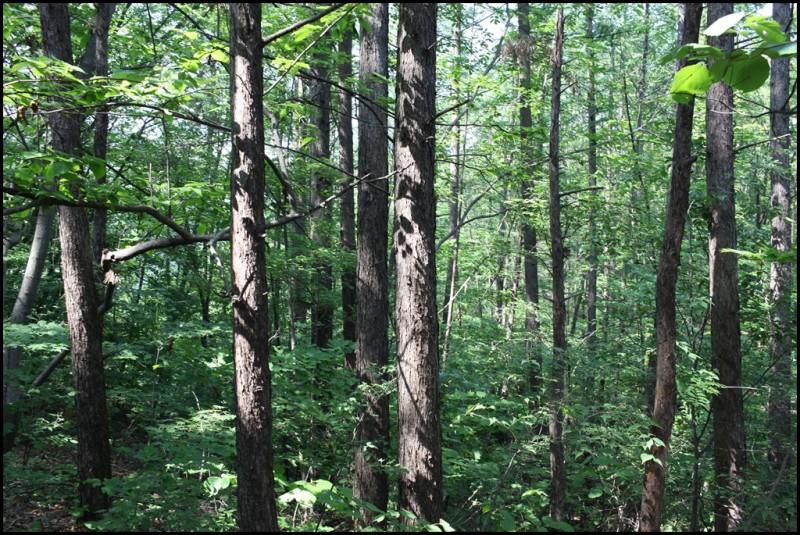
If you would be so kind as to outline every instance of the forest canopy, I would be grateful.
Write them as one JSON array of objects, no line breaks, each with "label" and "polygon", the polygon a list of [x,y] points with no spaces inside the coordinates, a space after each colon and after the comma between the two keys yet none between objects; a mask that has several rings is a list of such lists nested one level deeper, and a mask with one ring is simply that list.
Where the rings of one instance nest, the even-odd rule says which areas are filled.
[{"label": "forest canopy", "polygon": [[3,159],[4,531],[280,531],[797,531],[797,344],[796,331],[797,22],[794,4],[174,4],[4,4]]}]

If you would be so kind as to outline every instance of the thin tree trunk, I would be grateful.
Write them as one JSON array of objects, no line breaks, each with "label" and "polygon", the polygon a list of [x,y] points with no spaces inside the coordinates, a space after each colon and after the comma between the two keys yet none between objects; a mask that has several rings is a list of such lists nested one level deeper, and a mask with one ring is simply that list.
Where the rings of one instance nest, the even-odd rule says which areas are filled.
[{"label": "thin tree trunk", "polygon": [[263,81],[261,43],[261,4],[231,4],[231,102],[233,130],[232,143],[231,212],[231,259],[233,315],[233,341],[237,422],[237,466],[239,527],[241,532],[278,531],[275,500],[272,454],[271,380],[269,366],[269,345],[267,341],[269,331],[264,232],[264,176]]},{"label": "thin tree trunk", "polygon": [[[655,458],[646,462],[640,523],[640,531],[660,531],[668,451],[676,409],[676,288],[681,246],[689,202],[689,188],[692,164],[697,158],[691,154],[692,130],[694,103],[693,97],[689,104],[677,104],[675,132],[673,143],[672,172],[667,208],[664,238],[661,251],[657,276],[656,299],[657,370],[653,419],[655,423],[651,428],[651,434],[663,444],[654,443],[649,452]],[[682,29],[681,44],[697,43],[703,4],[681,4]],[[679,68],[685,66],[685,61],[680,61]]]},{"label": "thin tree trunk", "polygon": [[[771,375],[774,379],[769,396],[768,413],[770,433],[770,443],[768,459],[774,471],[780,470],[793,436],[790,397],[792,381],[792,327],[796,316],[792,308],[792,264],[773,262],[771,266],[770,284],[772,309],[770,349]],[[771,61],[770,99],[771,149],[774,164],[770,173],[771,187],[770,204],[776,215],[771,220],[771,247],[784,253],[791,248],[790,204],[792,179],[790,160],[790,125],[789,58],[778,58]],[[792,4],[774,3],[773,8],[773,17],[784,31],[788,31],[792,20]]]},{"label": "thin tree trunk", "polygon": [[[388,220],[389,216],[388,175],[387,113],[383,105],[387,97],[389,9],[387,2],[372,5],[367,21],[370,28],[362,27],[360,47],[360,77],[364,98],[361,102],[359,113],[359,175],[366,180],[359,185],[358,204],[357,275],[356,369],[360,384],[370,386],[386,379],[381,369],[389,363],[388,326],[389,322],[388,279]],[[369,388],[364,395],[364,406],[360,409],[356,431],[357,447],[355,459],[354,495],[385,511],[388,501],[388,477],[385,466],[388,456],[389,424],[389,403],[387,397]],[[371,512],[364,511],[365,518],[371,518]]]},{"label": "thin tree trunk", "polygon": [[[83,519],[93,519],[110,506],[110,499],[93,480],[104,480],[111,476],[110,452],[105,385],[102,360],[102,329],[94,281],[91,236],[86,209],[60,206],[58,210],[60,222],[59,233],[63,283],[71,345],[73,382],[76,393],[76,424],[78,444],[79,501],[86,508]],[[67,4],[39,4],[44,54],[71,64],[73,60],[71,43],[69,14]],[[76,157],[80,143],[80,127],[81,113],[61,111],[51,113],[49,119],[52,135],[52,146],[55,151]],[[70,185],[73,195],[79,198],[80,192],[77,185]]]},{"label": "thin tree trunk", "polygon": [[[714,501],[715,531],[722,532],[732,531],[741,522],[743,513],[741,498],[746,457],[744,429],[744,415],[741,384],[741,354],[737,255],[721,251],[736,248],[736,232],[734,186],[733,121],[733,89],[721,80],[710,87],[706,97],[706,177],[711,216],[709,223],[709,273],[710,277],[712,366],[717,370],[721,386],[720,392],[712,399],[715,443],[714,451],[716,490]],[[707,16],[709,25],[722,17],[733,13],[733,3],[710,3]],[[733,50],[733,37],[729,35],[709,38],[709,44],[724,50]]]},{"label": "thin tree trunk", "polygon": [[[449,260],[445,288],[445,302],[443,322],[445,326],[442,354],[442,365],[444,366],[448,355],[456,287],[458,278],[458,257],[460,241],[459,223],[460,215],[461,182],[460,178],[461,128],[457,120],[453,127],[453,134],[454,138],[451,144],[450,157],[450,195],[448,201],[448,213],[449,233],[454,237],[454,248],[452,256]],[[454,57],[456,62],[461,62],[462,34],[462,4],[456,4],[455,25],[453,48]],[[457,103],[460,98],[459,83],[457,78],[454,82],[454,93],[453,98]]]},{"label": "thin tree trunk", "polygon": [[552,271],[553,275],[553,366],[550,421],[549,420],[551,477],[550,492],[550,516],[559,522],[565,518],[566,487],[566,478],[563,436],[563,409],[567,352],[566,328],[567,316],[564,288],[564,265],[565,253],[560,218],[559,169],[560,125],[561,83],[564,23],[563,8],[559,8],[557,13],[555,41],[551,63],[553,71],[549,157],[549,199]]},{"label": "thin tree trunk", "polygon": [[[597,275],[599,254],[597,245],[596,212],[596,204],[590,204],[589,222],[589,269],[587,275],[587,299],[585,340],[591,373],[589,377],[588,391],[594,391],[594,365],[597,304]],[[588,149],[587,164],[589,188],[597,187],[597,129],[595,83],[595,59],[593,49],[589,47],[588,56],[589,66],[587,91],[588,111]],[[594,20],[594,6],[590,3],[586,13],[586,36],[591,42],[594,38],[593,24]],[[591,196],[597,197],[597,190],[592,190]]]},{"label": "thin tree trunk", "polygon": [[[436,300],[434,166],[435,158],[436,35],[437,5],[429,3],[399,5],[395,150],[396,186],[394,243],[396,250],[396,325],[398,392],[398,439],[399,485],[398,506],[431,523],[440,521],[443,506],[438,343],[438,326]],[[414,523],[409,518],[401,517],[403,523]]]},{"label": "thin tree trunk", "polygon": [[[526,344],[526,352],[529,362],[528,380],[530,389],[534,390],[538,385],[541,372],[541,354],[535,350],[534,340],[539,328],[538,314],[539,296],[538,273],[538,261],[536,256],[537,238],[536,231],[531,222],[535,214],[527,210],[522,216],[521,230],[524,259],[523,266],[526,302],[525,312]],[[533,144],[537,142],[532,137],[532,114],[530,105],[532,84],[531,77],[531,35],[528,3],[518,3],[518,19],[521,45],[518,49],[518,59],[520,63],[520,85],[522,89],[520,96],[520,140],[524,159],[523,168],[528,170],[529,176],[523,179],[521,187],[521,196],[524,201],[532,202],[534,149]]]},{"label": "thin tree trunk", "polygon": [[[315,138],[310,145],[310,155],[317,160],[326,160],[330,158],[330,86],[326,81],[328,74],[322,54],[314,54],[312,72],[314,77],[309,84],[309,99],[315,107],[312,120]],[[333,332],[333,307],[330,301],[333,280],[330,262],[315,262],[313,277],[313,289],[311,323],[311,331],[312,343],[318,347],[325,348],[329,345]],[[330,218],[330,212],[326,210],[318,210],[311,215],[310,236],[316,247],[323,250],[329,248],[329,239],[326,227]],[[326,175],[327,171],[315,170],[311,178],[311,206],[316,206],[330,194],[331,183]]]},{"label": "thin tree trunk", "polygon": [[[56,208],[41,207],[37,213],[35,230],[23,279],[12,309],[10,324],[24,324],[33,307],[36,294],[43,270],[49,247]],[[23,392],[17,385],[4,382],[4,403],[3,420],[4,424],[3,445],[4,453],[10,451],[14,446],[16,439],[20,417],[17,404],[22,398]],[[19,367],[23,350],[22,346],[4,347],[3,362],[4,376]]]},{"label": "thin tree trunk", "polygon": [[[340,89],[338,97],[339,115],[338,127],[339,149],[339,166],[345,176],[343,182],[348,183],[354,172],[352,113],[352,95],[347,91]],[[341,290],[343,325],[343,339],[356,343],[356,275],[355,262],[348,256],[342,269],[341,280]],[[353,188],[348,188],[341,197],[340,206],[340,247],[347,254],[354,254],[356,247],[355,220],[355,204]],[[343,59],[338,66],[339,85],[344,88],[352,86],[352,32],[349,28],[344,33],[339,44],[340,55]],[[355,350],[345,353],[345,366],[351,370],[356,370]]]},{"label": "thin tree trunk", "polygon": [[[100,3],[97,7],[97,16],[93,30],[95,37],[95,74],[100,77],[108,76],[108,34],[111,17],[116,7],[115,3]],[[101,106],[95,113],[94,143],[93,147],[94,157],[105,161],[107,154],[109,120],[107,106]],[[106,210],[96,208],[93,212],[93,254],[95,265],[100,265],[103,251],[106,247],[106,234],[107,214]],[[98,181],[101,185],[106,182],[105,174]]]}]

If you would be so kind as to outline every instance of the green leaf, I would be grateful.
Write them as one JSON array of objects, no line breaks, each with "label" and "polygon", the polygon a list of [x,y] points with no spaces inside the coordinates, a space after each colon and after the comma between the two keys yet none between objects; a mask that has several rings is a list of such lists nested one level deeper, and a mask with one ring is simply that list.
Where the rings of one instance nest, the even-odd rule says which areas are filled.
[{"label": "green leaf", "polygon": [[599,497],[602,496],[603,492],[602,488],[595,488],[589,492],[588,496],[590,499],[594,499]]},{"label": "green leaf", "polygon": [[752,58],[733,62],[727,70],[723,79],[726,82],[733,88],[744,92],[748,92],[756,90],[762,86],[769,76],[770,67],[768,61],[761,55]]},{"label": "green leaf", "polygon": [[775,44],[784,43],[788,38],[781,29],[777,21],[771,18],[758,15],[751,15],[744,23],[752,29],[768,44]]},{"label": "green leaf", "polygon": [[790,42],[773,45],[757,49],[757,51],[773,59],[781,57],[797,57],[797,41]]},{"label": "green leaf", "polygon": [[746,13],[735,13],[724,16],[717,20],[703,32],[707,36],[717,36],[721,35],[730,29],[744,17]]},{"label": "green leaf", "polygon": [[705,93],[712,83],[710,75],[708,70],[704,64],[694,64],[683,68],[676,74],[670,92],[674,100],[684,103],[689,102],[691,96],[701,95]]},{"label": "green leaf", "polygon": [[229,55],[224,51],[219,49],[215,49],[211,52],[211,56],[213,59],[222,63],[228,63]]}]

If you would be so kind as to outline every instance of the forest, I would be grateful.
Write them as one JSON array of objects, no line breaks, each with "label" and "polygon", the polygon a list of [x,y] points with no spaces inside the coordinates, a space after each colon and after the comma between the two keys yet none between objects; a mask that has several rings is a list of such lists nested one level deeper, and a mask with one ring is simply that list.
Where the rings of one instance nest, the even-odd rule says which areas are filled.
[{"label": "forest", "polygon": [[3,39],[3,531],[797,531],[797,195],[797,4],[171,3],[4,4]]}]

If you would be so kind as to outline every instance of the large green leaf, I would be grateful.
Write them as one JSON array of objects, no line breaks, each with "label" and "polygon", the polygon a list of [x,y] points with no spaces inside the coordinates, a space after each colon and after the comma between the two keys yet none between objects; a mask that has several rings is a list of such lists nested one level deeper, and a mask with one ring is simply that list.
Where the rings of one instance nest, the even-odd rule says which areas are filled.
[{"label": "large green leaf", "polygon": [[758,15],[751,15],[744,23],[751,28],[768,44],[777,44],[785,42],[787,38],[777,21],[770,18]]},{"label": "large green leaf", "polygon": [[744,92],[748,92],[756,90],[762,86],[769,76],[770,67],[768,61],[762,56],[757,56],[748,59],[732,62],[726,71],[723,80],[733,88]]},{"label": "large green leaf", "polygon": [[694,64],[683,68],[676,74],[670,92],[674,100],[683,103],[688,103],[692,96],[701,95],[705,93],[712,83],[709,71],[704,64]]}]

